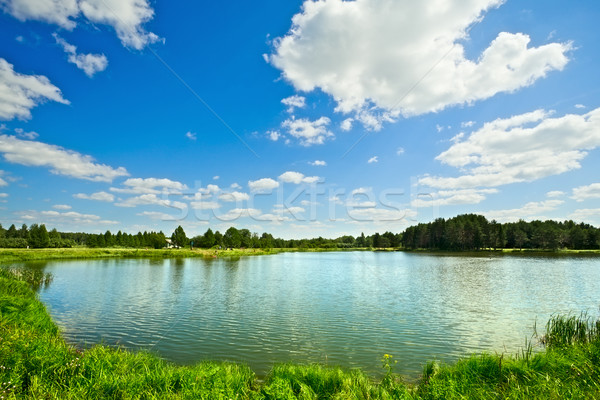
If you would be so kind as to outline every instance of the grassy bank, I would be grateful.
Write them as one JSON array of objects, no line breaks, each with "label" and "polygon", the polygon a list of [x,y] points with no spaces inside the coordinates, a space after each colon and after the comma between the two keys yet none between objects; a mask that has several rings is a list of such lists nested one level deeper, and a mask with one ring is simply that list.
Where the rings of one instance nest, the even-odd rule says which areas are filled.
[{"label": "grassy bank", "polygon": [[341,249],[333,248],[329,249],[281,248],[261,249],[191,249],[187,248],[177,249],[146,249],[124,248],[94,248],[78,247],[76,248],[42,249],[0,249],[0,263],[69,259],[90,259],[113,258],[189,258],[196,257],[211,258],[253,256],[276,254],[284,252],[319,252],[342,251],[356,251],[371,250],[367,248]]},{"label": "grassy bank", "polygon": [[259,381],[248,367],[239,364],[206,362],[191,366],[176,366],[147,353],[134,353],[102,346],[96,346],[82,352],[66,344],[45,308],[31,288],[47,282],[48,278],[40,272],[16,273],[0,268],[0,399],[30,398],[35,399],[315,399],[413,399],[511,398],[528,399],[600,398],[600,322],[582,318],[557,317],[548,324],[548,334],[542,338],[548,349],[541,353],[523,352],[519,356],[497,355],[474,355],[449,366],[432,362],[425,365],[423,376],[416,384],[407,385],[393,372],[393,358],[384,356],[382,366],[387,373],[382,380],[375,381],[360,371],[316,365],[276,365],[264,381]]},{"label": "grassy bank", "polygon": [[41,260],[76,259],[115,258],[179,258],[202,257],[206,258],[219,257],[235,257],[257,255],[275,254],[282,251],[278,249],[238,249],[226,250],[192,249],[144,249],[122,248],[82,248],[46,249],[0,249],[0,262],[36,261]]}]

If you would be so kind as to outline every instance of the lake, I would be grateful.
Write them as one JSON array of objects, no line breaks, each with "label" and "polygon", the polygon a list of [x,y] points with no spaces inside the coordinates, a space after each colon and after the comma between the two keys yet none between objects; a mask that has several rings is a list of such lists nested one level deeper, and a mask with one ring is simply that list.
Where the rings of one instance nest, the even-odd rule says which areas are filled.
[{"label": "lake", "polygon": [[273,364],[281,362],[318,363],[361,368],[370,375],[379,376],[383,373],[380,360],[384,353],[392,354],[398,362],[395,370],[412,379],[419,375],[425,362],[434,359],[451,362],[472,352],[517,352],[532,335],[536,319],[540,332],[551,314],[586,311],[597,316],[600,303],[600,258],[587,257],[481,256],[419,254],[396,252],[332,252],[328,253],[286,253],[237,259],[169,259],[165,260],[121,259],[25,263],[26,268],[39,268],[54,275],[52,283],[39,290],[40,296],[69,342],[82,346],[99,343],[149,350],[174,363],[189,364],[204,360],[226,360],[248,364],[260,376],[264,376]]}]

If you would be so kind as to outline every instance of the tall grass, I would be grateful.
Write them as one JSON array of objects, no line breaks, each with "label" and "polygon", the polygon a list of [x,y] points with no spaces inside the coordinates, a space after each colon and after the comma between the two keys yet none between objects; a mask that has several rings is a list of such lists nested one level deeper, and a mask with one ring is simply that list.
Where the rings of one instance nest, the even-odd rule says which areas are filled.
[{"label": "tall grass", "polygon": [[493,354],[473,355],[450,365],[430,361],[425,365],[422,377],[415,385],[405,384],[393,370],[395,362],[390,355],[384,355],[381,362],[386,376],[378,382],[360,371],[328,366],[287,364],[274,366],[264,382],[259,382],[249,367],[240,364],[205,362],[192,366],[175,366],[151,354],[97,346],[81,351],[65,343],[42,303],[38,299],[32,288],[45,282],[48,276],[32,275],[0,268],[0,399],[317,399],[567,399],[600,399],[600,323],[585,315],[552,318],[543,337],[546,349],[533,353],[530,342],[519,355]]},{"label": "tall grass", "polygon": [[564,347],[578,344],[583,345],[591,343],[598,343],[600,340],[600,319],[595,320],[586,313],[583,313],[579,316],[564,316],[560,315],[554,316],[549,320],[546,326],[546,334],[541,337],[541,342],[550,348]]}]

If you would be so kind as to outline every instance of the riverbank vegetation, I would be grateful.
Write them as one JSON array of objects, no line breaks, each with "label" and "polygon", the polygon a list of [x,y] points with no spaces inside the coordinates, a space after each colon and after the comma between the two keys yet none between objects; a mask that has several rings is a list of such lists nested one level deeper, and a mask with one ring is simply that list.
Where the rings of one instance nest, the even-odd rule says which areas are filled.
[{"label": "riverbank vegetation", "polygon": [[41,272],[31,273],[3,268],[0,272],[0,397],[7,399],[31,398],[92,399],[114,398],[123,399],[424,399],[478,399],[501,398],[553,399],[574,398],[588,399],[600,397],[600,321],[587,317],[557,316],[548,323],[545,334],[539,339],[546,346],[542,352],[533,352],[531,345],[517,355],[497,354],[473,355],[450,365],[430,361],[424,367],[423,374],[415,383],[407,384],[394,371],[394,357],[382,354],[383,378],[375,380],[360,371],[321,365],[299,365],[287,364],[275,366],[264,380],[259,380],[248,366],[223,362],[203,362],[193,366],[176,366],[145,352],[135,353],[99,345],[83,350],[76,349],[64,342],[57,327],[32,289],[49,282],[51,278]]}]

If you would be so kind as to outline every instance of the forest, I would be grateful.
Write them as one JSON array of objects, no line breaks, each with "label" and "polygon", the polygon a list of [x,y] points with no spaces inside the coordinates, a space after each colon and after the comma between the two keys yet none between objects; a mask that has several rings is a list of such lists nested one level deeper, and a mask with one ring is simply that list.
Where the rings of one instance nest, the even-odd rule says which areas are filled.
[{"label": "forest", "polygon": [[429,223],[424,223],[409,227],[402,233],[402,242],[404,247],[408,249],[429,249],[459,251],[466,251],[484,249],[540,249],[547,250],[570,249],[574,250],[595,249],[600,249],[600,229],[584,223],[576,223],[572,221],[559,222],[551,220],[526,222],[521,220],[513,223],[499,223],[493,220],[489,222],[484,216],[473,214],[466,214],[448,219],[439,218]]},{"label": "forest", "polygon": [[449,219],[439,218],[429,223],[423,223],[407,228],[401,233],[384,232],[366,236],[363,232],[358,236],[347,235],[332,239],[320,237],[309,239],[287,239],[277,238],[266,232],[259,234],[246,229],[231,227],[223,233],[208,228],[205,233],[189,237],[180,225],[169,237],[162,232],[139,232],[135,234],[107,231],[101,234],[85,233],[59,232],[55,229],[48,231],[44,224],[23,225],[19,229],[13,224],[7,230],[0,225],[0,248],[60,248],[79,247],[102,248],[106,247],[149,248],[161,249],[167,246],[167,238],[173,247],[218,248],[298,248],[302,249],[395,248],[458,251],[469,251],[485,249],[539,249],[547,250],[570,249],[576,250],[593,249],[600,249],[600,229],[587,224],[570,221],[557,222],[552,220],[527,222],[499,223],[493,220],[489,222],[484,216],[473,214],[464,214]]}]

